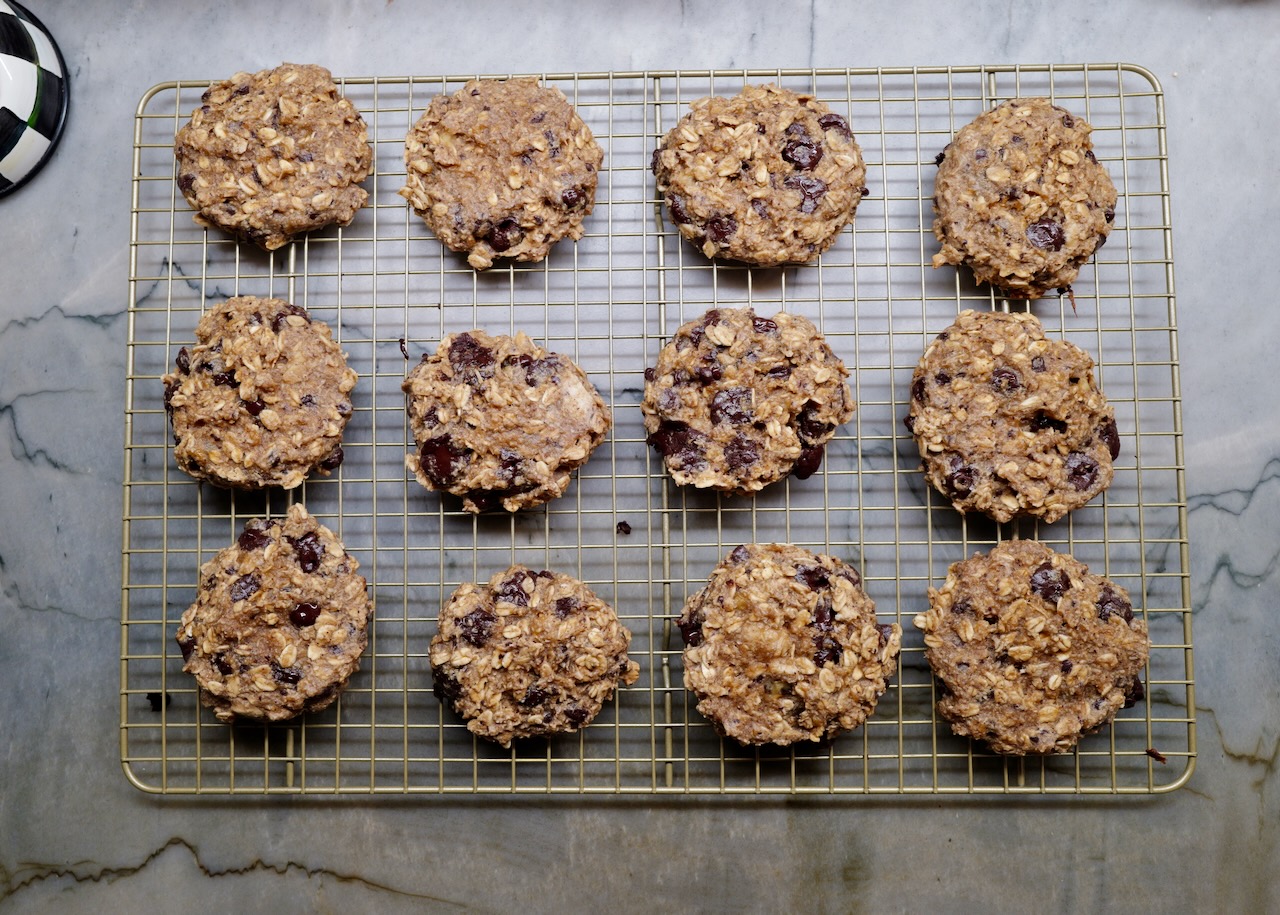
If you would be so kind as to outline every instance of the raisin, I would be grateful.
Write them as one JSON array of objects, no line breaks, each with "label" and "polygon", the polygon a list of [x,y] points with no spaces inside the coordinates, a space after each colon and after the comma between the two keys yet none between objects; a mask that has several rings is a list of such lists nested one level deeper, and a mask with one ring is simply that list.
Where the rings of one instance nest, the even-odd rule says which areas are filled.
[{"label": "raisin", "polygon": [[[1109,224],[1113,222],[1116,214],[1115,206],[1109,206],[1104,209],[1104,215],[1105,221]],[[1101,246],[1101,240],[1099,246]]]},{"label": "raisin", "polygon": [[255,417],[259,416],[266,407],[265,402],[259,397],[252,401],[242,401],[246,410],[251,416]]},{"label": "raisin", "polygon": [[882,647],[888,644],[893,634],[893,628],[891,624],[876,624],[875,627],[878,633],[880,643]]},{"label": "raisin", "polygon": [[1069,129],[1073,128],[1075,126],[1075,122],[1073,118],[1070,114],[1063,114],[1061,119],[1064,126]]},{"label": "raisin", "polygon": [[554,606],[554,613],[557,618],[563,619],[575,612],[581,607],[581,603],[578,598],[571,596],[566,596],[557,599]]},{"label": "raisin", "polygon": [[266,547],[273,540],[267,532],[271,526],[270,522],[263,520],[255,519],[247,522],[237,541],[240,548],[246,551],[252,551]]},{"label": "raisin", "polygon": [[1036,356],[1032,358],[1030,363],[1033,370],[1038,373],[1046,371],[1046,364],[1044,358],[1041,356]]},{"label": "raisin", "polygon": [[632,532],[632,526],[625,520],[617,521],[616,530],[619,535],[630,535]]},{"label": "raisin", "polygon": [[827,185],[822,180],[811,176],[799,175],[793,175],[784,180],[784,186],[800,192],[802,196],[799,208],[802,213],[808,214],[814,212],[827,193]]},{"label": "raisin", "polygon": [[1099,468],[1097,462],[1091,457],[1079,451],[1068,454],[1066,461],[1067,481],[1078,491],[1084,491],[1093,486],[1097,479]]},{"label": "raisin", "polygon": [[790,377],[792,373],[792,368],[788,365],[779,365],[771,368],[765,373],[766,377],[776,379],[786,379]]},{"label": "raisin", "polygon": [[538,684],[534,684],[527,689],[524,695],[519,701],[520,706],[528,707],[541,706],[554,699],[556,694],[554,690],[546,688]]},{"label": "raisin", "polygon": [[577,208],[585,204],[587,196],[581,187],[571,187],[564,190],[561,194],[561,202],[568,208]]},{"label": "raisin", "polygon": [[723,377],[723,371],[718,362],[712,361],[701,365],[695,370],[694,375],[702,384],[707,385],[719,380]]},{"label": "raisin", "polygon": [[707,222],[705,228],[707,238],[717,244],[725,244],[736,233],[738,226],[736,221],[730,214],[713,216]]},{"label": "raisin", "polygon": [[326,549],[316,532],[310,531],[297,538],[289,537],[289,541],[293,547],[299,565],[304,572],[311,573],[318,569]]},{"label": "raisin", "polygon": [[190,363],[189,352],[186,347],[182,347],[179,351],[175,360],[175,365],[180,374],[185,375],[190,373]]},{"label": "raisin", "polygon": [[691,618],[683,616],[678,620],[678,624],[684,644],[689,647],[696,647],[703,642],[702,630],[703,616],[695,613]]},{"label": "raisin", "polygon": [[817,412],[821,408],[811,401],[805,404],[798,417],[798,429],[801,440],[807,443],[816,443],[825,437],[831,431],[832,426],[818,418]]},{"label": "raisin", "polygon": [[644,378],[646,382],[653,382],[656,378],[656,369],[652,367],[647,367],[644,371]]},{"label": "raisin", "polygon": [[1120,616],[1127,624],[1133,620],[1133,612],[1131,603],[1109,585],[1104,585],[1101,590],[1097,604],[1099,618],[1104,621],[1108,620],[1111,616]]},{"label": "raisin", "polygon": [[962,497],[968,495],[973,489],[978,479],[978,471],[971,466],[965,464],[959,456],[953,456],[949,462],[950,473],[945,478],[946,486],[953,497]]},{"label": "raisin", "polygon": [[677,224],[686,224],[691,223],[692,219],[687,210],[684,199],[679,195],[675,194],[671,194],[668,199],[668,205],[673,222]]},{"label": "raisin", "polygon": [[229,596],[234,603],[247,599],[259,590],[261,586],[261,579],[257,573],[248,573],[236,579],[229,588]]},{"label": "raisin", "polygon": [[227,676],[231,675],[234,671],[234,667],[226,658],[225,653],[219,653],[213,655],[212,662],[216,668],[222,675]]},{"label": "raisin", "polygon": [[772,333],[778,331],[778,326],[776,322],[771,319],[753,316],[753,327],[756,332],[761,333]]},{"label": "raisin", "polygon": [[768,218],[768,207],[764,200],[757,198],[753,198],[750,202],[750,206],[757,216],[764,218]]},{"label": "raisin", "polygon": [[1031,590],[1048,602],[1056,605],[1071,586],[1069,578],[1063,570],[1053,568],[1050,562],[1043,562],[1033,573],[1030,580]]},{"label": "raisin", "polygon": [[433,670],[433,679],[432,690],[437,699],[443,703],[453,704],[462,694],[462,687],[459,681],[442,670]]},{"label": "raisin", "polygon": [[495,599],[521,607],[528,606],[529,600],[529,594],[523,587],[524,582],[532,577],[527,572],[517,571],[515,574],[501,582],[495,590]]},{"label": "raisin", "polygon": [[728,556],[728,560],[735,563],[740,563],[745,562],[749,555],[749,551],[745,545],[739,545],[732,550]]},{"label": "raisin", "polygon": [[1022,387],[1021,377],[1018,372],[1010,368],[1001,366],[992,371],[991,386],[999,393],[1008,395],[1014,393]]},{"label": "raisin", "polygon": [[490,638],[497,621],[496,615],[486,609],[476,609],[465,615],[456,622],[456,627],[460,636],[470,644],[476,647],[482,647]]},{"label": "raisin", "polygon": [[661,155],[661,146],[653,150],[650,163],[650,171],[655,174],[657,173],[657,169]]},{"label": "raisin", "polygon": [[331,472],[337,469],[343,463],[344,457],[344,452],[341,446],[337,444],[327,457],[322,460],[318,465],[321,470]]},{"label": "raisin", "polygon": [[497,252],[504,252],[518,245],[524,239],[524,230],[513,217],[507,217],[500,221],[488,234],[488,241],[491,247]]},{"label": "raisin", "polygon": [[951,609],[952,614],[965,615],[973,615],[973,609],[972,602],[966,597],[961,597],[953,602]]},{"label": "raisin", "polygon": [[849,125],[846,119],[839,114],[829,113],[819,117],[818,121],[819,125],[824,131],[833,129],[837,131],[847,139],[852,139],[852,133]]},{"label": "raisin", "polygon": [[1057,251],[1061,250],[1065,242],[1065,237],[1062,225],[1051,218],[1045,217],[1028,226],[1026,235],[1031,244],[1040,249]]},{"label": "raisin", "polygon": [[1135,679],[1125,691],[1125,696],[1124,707],[1128,708],[1132,707],[1145,698],[1145,690],[1141,680]]},{"label": "raisin", "polygon": [[271,323],[272,330],[278,333],[287,325],[289,316],[294,315],[300,316],[308,323],[310,323],[310,318],[306,310],[297,305],[289,304],[285,304],[281,311],[274,316]]},{"label": "raisin", "polygon": [[809,138],[789,140],[784,147],[782,153],[783,158],[797,167],[804,170],[811,170],[818,164],[823,155],[822,147]]},{"label": "raisin", "polygon": [[912,399],[919,403],[923,403],[925,398],[926,383],[924,377],[918,377],[913,380],[911,388]]},{"label": "raisin", "polygon": [[590,712],[586,709],[577,705],[568,707],[564,712],[564,716],[573,727],[580,728],[587,722],[590,717]]},{"label": "raisin", "polygon": [[656,431],[647,437],[646,442],[657,450],[665,457],[679,462],[681,468],[686,469],[705,463],[703,456],[703,435],[681,422],[664,420]]},{"label": "raisin", "polygon": [[298,667],[283,667],[273,660],[270,665],[273,678],[279,682],[289,685],[295,685],[303,679],[303,673]]},{"label": "raisin", "polygon": [[299,628],[307,626],[313,625],[318,617],[320,609],[317,604],[309,602],[299,602],[290,613],[290,619],[293,624]]},{"label": "raisin", "polygon": [[238,387],[238,383],[235,379],[234,372],[224,371],[213,374],[213,384],[220,386]]}]

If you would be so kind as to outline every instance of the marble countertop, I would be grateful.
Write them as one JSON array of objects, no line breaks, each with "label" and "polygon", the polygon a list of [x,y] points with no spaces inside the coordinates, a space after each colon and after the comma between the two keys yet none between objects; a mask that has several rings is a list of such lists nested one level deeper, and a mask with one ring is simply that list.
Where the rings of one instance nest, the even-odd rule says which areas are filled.
[{"label": "marble countertop", "polygon": [[[597,910],[951,911],[964,909],[1277,911],[1280,864],[1280,620],[1275,604],[1280,566],[1280,440],[1274,420],[1277,385],[1265,368],[1280,332],[1263,261],[1280,203],[1272,88],[1280,81],[1280,6],[1272,2],[883,3],[635,2],[428,5],[401,0],[327,0],[299,7],[233,1],[196,13],[183,4],[113,0],[91,4],[27,2],[58,39],[72,78],[72,113],[59,152],[30,184],[0,202],[0,470],[0,607],[9,629],[0,643],[0,673],[8,698],[0,712],[0,912],[171,910],[181,905],[254,911]],[[278,798],[265,801],[153,798],[128,785],[119,766],[120,521],[132,127],[137,101],[150,86],[169,79],[203,80],[287,60],[316,60],[342,76],[711,68],[842,67],[1127,61],[1153,70],[1165,90],[1176,268],[1195,647],[1198,761],[1188,786],[1146,799],[937,799],[580,801]]]}]

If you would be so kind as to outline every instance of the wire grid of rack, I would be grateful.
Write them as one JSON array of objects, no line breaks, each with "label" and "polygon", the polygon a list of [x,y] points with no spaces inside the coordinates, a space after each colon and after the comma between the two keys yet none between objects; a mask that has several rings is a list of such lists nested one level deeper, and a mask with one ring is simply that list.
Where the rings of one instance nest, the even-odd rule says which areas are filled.
[{"label": "wire grid of rack", "polygon": [[[578,243],[562,242],[542,264],[501,264],[481,274],[442,247],[402,200],[404,134],[434,95],[458,90],[468,76],[339,79],[340,89],[366,116],[375,153],[369,205],[349,227],[314,234],[271,256],[195,226],[175,183],[171,140],[209,82],[156,85],[141,98],[135,123],[124,482],[120,751],[127,778],[143,791],[167,794],[907,795],[1154,794],[1178,788],[1190,778],[1196,754],[1186,507],[1163,93],[1151,73],[1129,64],[1057,66],[536,74],[565,92],[606,150],[595,208]],[[1056,525],[997,524],[959,514],[925,486],[914,444],[902,427],[912,370],[926,344],[964,308],[1010,308],[962,271],[931,268],[933,160],[957,129],[1004,97],[1046,95],[1093,123],[1095,148],[1121,192],[1113,234],[1067,296],[1050,296],[1029,306],[1049,331],[1088,349],[1117,417],[1123,448],[1112,488]],[[953,734],[934,714],[935,688],[912,620],[951,563],[1010,536],[1037,537],[1128,588],[1153,636],[1145,699],[1065,756],[1007,760]],[[729,549],[748,541],[790,541],[842,557],[860,569],[882,620],[903,625],[902,667],[864,727],[821,744],[751,750],[717,737],[682,686],[682,644],[672,618]],[[296,499],[340,535],[368,578],[377,613],[364,663],[337,705],[287,724],[223,726],[201,707],[172,635],[193,595],[199,565],[233,540],[248,517],[280,514]],[[644,370],[679,324],[719,306],[797,312],[812,318],[850,368],[859,412],[829,445],[822,470],[805,481],[788,479],[749,499],[679,489],[644,442],[639,410]],[[850,123],[867,159],[870,193],[835,246],[807,266],[768,270],[708,262],[663,220],[649,169],[651,151],[694,99],[768,81],[815,94]],[[233,494],[193,482],[175,468],[159,379],[209,303],[240,293],[287,297],[329,323],[360,377],[341,470],[289,493]],[[473,328],[527,334],[582,364],[612,408],[616,427],[560,500],[514,516],[469,516],[455,499],[424,491],[403,468],[410,438],[400,382],[420,352],[433,350],[442,334]],[[577,575],[616,607],[642,672],[583,732],[501,748],[473,737],[433,696],[426,651],[439,607],[459,582],[481,580],[516,561]]]}]

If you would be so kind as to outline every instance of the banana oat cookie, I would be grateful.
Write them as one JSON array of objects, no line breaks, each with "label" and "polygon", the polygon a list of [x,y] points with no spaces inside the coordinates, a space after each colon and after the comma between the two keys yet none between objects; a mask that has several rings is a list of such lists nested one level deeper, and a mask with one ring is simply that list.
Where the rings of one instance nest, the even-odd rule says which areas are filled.
[{"label": "banana oat cookie", "polygon": [[748,544],[734,548],[712,573],[706,586],[688,599],[678,622],[684,642],[684,684],[698,699],[697,708],[721,734],[748,745],[777,744],[824,740],[861,725],[872,711],[896,668],[901,639],[900,626],[877,623],[873,601],[863,592],[857,571],[838,559],[789,544]]},{"label": "banana oat cookie", "polygon": [[936,708],[957,734],[985,741],[995,752],[1014,755],[1059,753],[1069,751],[1083,735],[1111,721],[1119,710],[1143,698],[1141,671],[1147,661],[1150,646],[1145,623],[1135,616],[1126,590],[1090,572],[1085,564],[1032,540],[1012,540],[951,566],[943,587],[929,590],[930,609],[914,617],[915,626],[924,633],[925,655],[941,686]]},{"label": "banana oat cookie", "polygon": [[913,374],[907,424],[920,450],[927,480],[961,512],[977,511],[1003,523],[1022,515],[1052,522],[1094,498],[1111,484],[1120,443],[1114,412],[1094,380],[1092,358],[1071,342],[1047,338],[1033,314],[966,311],[927,348]]},{"label": "banana oat cookie", "polygon": [[269,251],[286,245],[297,235],[332,225],[347,226],[368,198],[360,184],[369,174],[373,159],[365,123],[356,108],[339,94],[328,70],[320,66],[287,64],[252,74],[242,72],[210,86],[188,123],[178,131],[175,142],[178,184],[198,223],[228,231]]},{"label": "banana oat cookie", "polygon": [[367,626],[373,613],[364,578],[357,573],[358,563],[333,533],[295,503],[285,518],[249,520],[238,539],[201,567],[196,600],[182,616],[175,636],[184,658],[184,670],[196,678],[202,703],[225,723],[243,719],[277,721],[324,709],[336,700],[357,668],[367,642]]},{"label": "banana oat cookie", "polygon": [[709,258],[722,258],[760,266],[776,266],[809,262],[828,248],[851,219],[865,192],[865,165],[847,120],[813,97],[768,84],[746,87],[736,97],[706,97],[693,102],[690,111],[667,133],[652,158],[652,169],[672,223]]},{"label": "banana oat cookie", "polygon": [[311,318],[305,309],[279,299],[238,296],[205,311],[196,328],[196,345],[179,349],[174,371],[164,376],[165,402],[175,437],[174,456],[180,468],[195,478],[228,488],[255,489],[270,486],[294,489],[313,471],[326,476],[344,460],[340,440],[353,409],[349,396],[358,379],[325,323]]},{"label": "banana oat cookie", "polygon": [[680,327],[660,352],[655,366],[646,369],[642,410],[649,443],[662,455],[666,467],[678,484],[745,494],[753,493],[791,473],[804,480],[819,468],[825,445],[854,413],[853,397],[846,382],[849,373],[812,322],[803,317],[780,312],[772,318],[757,317],[752,309],[714,309]]},{"label": "banana oat cookie", "polygon": [[612,426],[611,414],[584,372],[570,358],[543,349],[521,332],[512,337],[474,330],[445,336],[434,355],[425,355],[404,381],[410,425],[418,450],[406,457],[406,464],[423,486],[462,497],[466,511],[477,513],[501,508],[512,512],[557,498],[568,488],[572,472],[584,464]]},{"label": "banana oat cookie", "polygon": [[451,596],[440,613],[438,630],[428,647],[435,695],[465,719],[469,731],[508,747],[514,739],[574,732],[589,725],[618,686],[635,682],[640,668],[626,656],[631,634],[620,623],[613,609],[580,581],[564,574],[517,565],[494,575],[486,585],[463,583]]},{"label": "banana oat cookie", "polygon": [[558,88],[541,86],[535,77],[502,80],[470,80],[456,94],[436,96],[405,138],[406,185],[399,192],[448,248],[467,253],[469,265],[483,271],[498,258],[537,262],[543,260],[557,240],[582,238],[584,218],[592,212],[603,153],[589,129]]},{"label": "banana oat cookie", "polygon": [[1071,286],[1080,268],[1106,240],[1114,220],[1117,192],[1106,170],[1093,154],[1089,123],[1041,97],[1007,101],[963,127],[939,157],[934,199],[934,232],[941,245],[932,266],[968,264],[978,283],[989,283],[1013,298],[1036,298],[1053,289]]}]

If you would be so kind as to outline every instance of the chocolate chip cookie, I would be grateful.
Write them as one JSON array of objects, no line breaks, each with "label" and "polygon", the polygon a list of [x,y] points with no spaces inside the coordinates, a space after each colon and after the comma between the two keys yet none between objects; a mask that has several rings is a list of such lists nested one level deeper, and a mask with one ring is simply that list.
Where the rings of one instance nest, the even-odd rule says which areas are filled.
[{"label": "chocolate chip cookie", "polygon": [[557,240],[582,238],[584,218],[592,211],[603,154],[591,131],[558,88],[542,86],[535,77],[503,80],[470,80],[456,94],[436,96],[405,138],[406,185],[399,192],[448,248],[466,253],[469,265],[483,271],[500,258],[534,262],[543,260]]},{"label": "chocolate chip cookie", "polygon": [[744,544],[733,549],[712,573],[706,586],[688,599],[678,622],[684,642],[684,684],[698,699],[697,708],[721,734],[748,745],[777,744],[824,740],[863,724],[896,669],[901,640],[900,626],[877,623],[873,601],[862,591],[859,573],[841,560],[791,544]]},{"label": "chocolate chip cookie", "polygon": [[939,157],[934,199],[934,233],[941,245],[932,265],[969,265],[978,283],[990,283],[1011,297],[1036,298],[1053,289],[1071,286],[1080,268],[1106,240],[1116,213],[1117,191],[1108,174],[1093,152],[1089,123],[1042,97],[1009,100],[963,127]]},{"label": "chocolate chip cookie", "polygon": [[372,606],[356,560],[346,552],[342,541],[295,503],[284,518],[250,520],[237,540],[201,567],[196,600],[183,614],[175,636],[184,658],[184,670],[196,678],[201,702],[225,723],[242,719],[277,721],[324,709],[336,700],[357,668],[366,644]]},{"label": "chocolate chip cookie", "polygon": [[288,244],[295,236],[331,225],[347,226],[367,200],[367,192],[360,186],[371,170],[372,154],[363,117],[349,101],[340,96],[328,70],[320,66],[287,64],[252,74],[242,72],[209,87],[190,119],[176,134],[177,182],[200,224],[225,230],[270,251]]},{"label": "chocolate chip cookie", "polygon": [[564,574],[517,565],[494,575],[485,586],[466,582],[454,592],[440,612],[439,628],[428,647],[435,695],[466,720],[469,731],[507,747],[516,739],[574,732],[589,725],[618,686],[635,682],[640,668],[626,656],[631,634],[620,623],[613,609],[580,581]]},{"label": "chocolate chip cookie", "polygon": [[478,513],[502,508],[512,512],[552,500],[567,490],[572,472],[584,464],[612,426],[611,414],[584,372],[570,358],[542,349],[524,334],[491,336],[479,330],[445,336],[434,355],[425,355],[404,381],[410,425],[418,450],[406,458],[406,464],[423,486],[461,496],[465,510]]},{"label": "chocolate chip cookie", "polygon": [[914,623],[924,634],[925,656],[941,686],[936,707],[957,734],[984,741],[997,753],[1017,755],[1063,753],[1075,746],[1081,736],[1109,723],[1119,710],[1144,697],[1141,676],[1150,648],[1146,624],[1134,614],[1127,591],[1102,577],[1090,574],[1086,565],[1033,540],[1012,540],[951,566],[943,587],[929,590],[930,609],[916,616]]},{"label": "chocolate chip cookie", "polygon": [[340,440],[353,410],[349,395],[358,380],[324,322],[312,318],[305,309],[280,299],[237,296],[207,310],[196,327],[196,345],[179,349],[174,371],[164,376],[165,402],[174,431],[174,456],[180,468],[197,479],[230,489],[257,489],[270,486],[295,489],[312,471],[326,476],[344,460]]},{"label": "chocolate chip cookie", "polygon": [[736,97],[702,97],[666,135],[651,159],[658,192],[664,199],[671,223],[708,258],[721,258],[759,266],[777,266],[811,261],[833,244],[842,229],[852,221],[856,207],[865,193],[865,162],[847,121],[814,97],[767,84],[746,87]]},{"label": "chocolate chip cookie", "polygon": [[907,427],[915,437],[929,482],[961,512],[978,511],[1001,523],[1026,515],[1051,523],[1094,498],[1111,484],[1121,444],[1113,410],[1094,380],[1093,361],[1084,350],[1067,341],[1047,338],[1033,314],[966,311],[927,348],[913,374]]},{"label": "chocolate chip cookie", "polygon": [[712,309],[698,319],[684,324],[661,350],[655,366],[646,370],[642,410],[649,443],[663,456],[664,465],[678,484],[744,494],[756,492],[791,473],[803,480],[819,469],[826,443],[854,413],[853,397],[846,382],[848,371],[812,323],[802,316],[779,313],[770,318],[757,317],[752,309]]}]

